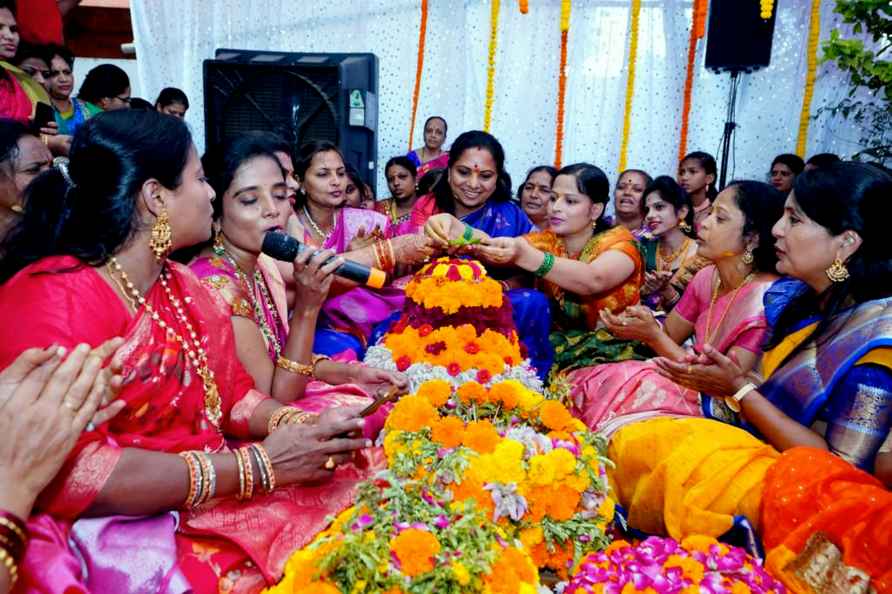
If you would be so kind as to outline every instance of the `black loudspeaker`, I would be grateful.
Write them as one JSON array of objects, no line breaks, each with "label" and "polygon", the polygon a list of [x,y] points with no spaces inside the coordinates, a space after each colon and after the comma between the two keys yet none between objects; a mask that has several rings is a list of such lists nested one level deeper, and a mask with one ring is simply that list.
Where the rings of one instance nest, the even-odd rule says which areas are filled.
[{"label": "black loudspeaker", "polygon": [[320,54],[218,49],[213,60],[204,60],[204,91],[206,148],[218,146],[248,131],[259,130],[275,132],[296,146],[311,140],[328,140],[340,148],[346,161],[354,166],[366,182],[373,186],[376,178],[378,113],[377,104],[378,82],[378,60],[374,54]]},{"label": "black loudspeaker", "polygon": [[770,62],[772,42],[777,6],[775,1],[770,19],[762,19],[760,12],[760,2],[753,0],[711,0],[709,10],[709,17],[705,64],[707,69],[714,72],[751,72],[768,66]]}]

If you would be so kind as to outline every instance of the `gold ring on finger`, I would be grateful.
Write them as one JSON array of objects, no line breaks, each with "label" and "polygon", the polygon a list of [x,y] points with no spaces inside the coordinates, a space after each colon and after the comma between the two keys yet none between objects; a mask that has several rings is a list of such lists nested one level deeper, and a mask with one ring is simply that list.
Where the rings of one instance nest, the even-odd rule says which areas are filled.
[{"label": "gold ring on finger", "polygon": [[325,470],[334,470],[336,466],[336,462],[334,460],[332,456],[329,456],[324,465]]},{"label": "gold ring on finger", "polygon": [[67,400],[62,404],[68,409],[73,412],[77,412],[78,408],[75,404]]},{"label": "gold ring on finger", "polygon": [[692,365],[688,365],[686,370],[688,375],[692,374]]}]

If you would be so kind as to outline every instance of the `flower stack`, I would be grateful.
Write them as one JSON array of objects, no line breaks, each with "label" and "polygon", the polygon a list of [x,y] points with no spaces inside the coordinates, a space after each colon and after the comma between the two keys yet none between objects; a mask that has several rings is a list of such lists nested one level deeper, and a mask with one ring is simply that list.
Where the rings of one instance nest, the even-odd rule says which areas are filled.
[{"label": "flower stack", "polygon": [[406,373],[410,379],[410,391],[416,391],[422,383],[431,379],[446,379],[456,387],[473,380],[484,385],[509,379],[515,379],[540,392],[543,387],[525,357],[514,326],[510,301],[504,296],[501,285],[489,276],[482,264],[469,260],[440,258],[421,269],[406,287],[406,301],[403,315],[379,344],[368,349],[365,360],[368,365]]}]

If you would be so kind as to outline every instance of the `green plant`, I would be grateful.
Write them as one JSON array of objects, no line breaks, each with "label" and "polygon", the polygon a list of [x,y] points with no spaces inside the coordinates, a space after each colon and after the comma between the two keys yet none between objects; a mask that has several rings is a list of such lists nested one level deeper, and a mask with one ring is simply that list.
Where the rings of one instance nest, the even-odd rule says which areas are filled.
[{"label": "green plant", "polygon": [[[860,142],[863,148],[853,158],[884,162],[892,157],[892,82],[892,61],[883,58],[892,46],[892,5],[886,0],[837,0],[834,11],[843,17],[843,22],[853,25],[853,33],[860,36],[866,33],[869,40],[867,44],[860,38],[844,38],[838,30],[831,31],[831,38],[823,43],[823,62],[832,61],[844,72],[848,74],[851,86],[848,95],[839,104],[820,108],[816,114],[840,115],[856,124],[861,130]],[[860,89],[867,89],[871,97],[867,99],[854,97]]]}]

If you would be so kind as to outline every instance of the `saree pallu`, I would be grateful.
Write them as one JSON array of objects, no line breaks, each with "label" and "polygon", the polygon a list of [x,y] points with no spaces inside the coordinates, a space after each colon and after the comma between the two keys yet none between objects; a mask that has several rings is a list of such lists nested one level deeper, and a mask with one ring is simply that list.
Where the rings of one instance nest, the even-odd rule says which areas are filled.
[{"label": "saree pallu", "polygon": [[420,179],[424,175],[434,169],[443,169],[448,167],[449,157],[449,152],[445,151],[439,156],[425,163],[422,163],[418,155],[416,150],[411,150],[406,156],[416,167],[416,179]]},{"label": "saree pallu", "polygon": [[[405,297],[403,283],[393,281],[381,289],[354,287],[338,294],[330,295],[323,306],[320,316],[313,352],[333,356],[349,351],[354,358],[361,359],[376,325],[386,321],[396,312],[402,310]],[[377,227],[387,237],[393,236],[388,217],[374,211],[344,207],[338,211],[332,231],[320,247],[332,250],[339,254],[349,251],[351,242],[356,238],[361,228],[367,235]],[[305,242],[317,246],[318,240],[305,230]]]},{"label": "saree pallu", "polygon": [[[0,288],[0,309],[14,313],[0,329],[0,365],[6,366],[24,349],[55,344],[71,348],[84,341],[95,347],[113,336],[123,336],[123,386],[118,397],[128,405],[115,419],[81,436],[58,476],[40,496],[35,512],[48,512],[58,524],[54,531],[63,537],[43,539],[40,546],[30,546],[22,570],[41,592],[60,592],[45,565],[47,559],[55,560],[54,567],[64,566],[64,558],[103,559],[99,538],[75,540],[76,552],[68,547],[69,536],[83,531],[78,519],[97,497],[126,447],[172,453],[195,449],[211,452],[226,452],[225,437],[249,438],[248,423],[256,407],[267,398],[253,390],[253,382],[238,362],[229,312],[217,295],[206,290],[187,268],[169,263],[168,287],[180,299],[208,357],[220,393],[222,420],[218,429],[207,410],[203,384],[186,360],[179,343],[160,329],[142,309],[133,317],[107,282],[92,268],[71,257],[50,257],[27,267]],[[340,467],[331,481],[315,487],[288,486],[245,503],[223,498],[181,515],[174,549],[169,546],[174,535],[172,526],[165,545],[153,531],[138,521],[116,528],[119,542],[130,542],[134,556],[116,559],[114,564],[84,562],[85,567],[104,567],[103,571],[79,577],[83,592],[119,592],[122,576],[146,575],[139,567],[154,562],[153,576],[183,573],[196,592],[216,592],[225,581],[231,592],[253,592],[278,578],[289,554],[304,544],[326,525],[326,517],[351,504],[356,483],[368,475],[368,459]],[[169,297],[157,282],[144,297],[155,311],[169,311]],[[135,552],[152,549],[157,554],[143,558]],[[133,583],[131,591],[146,591]]]},{"label": "saree pallu", "polygon": [[[555,352],[553,370],[564,370],[620,360],[645,358],[647,352],[640,344],[615,338],[599,325],[599,313],[603,308],[619,314],[627,307],[639,303],[639,290],[643,280],[643,264],[638,246],[630,232],[621,225],[593,236],[585,246],[577,258],[580,262],[590,263],[609,250],[616,250],[632,259],[634,266],[634,272],[619,285],[604,293],[588,296],[580,296],[566,291],[554,283],[543,280],[537,281],[537,285],[550,299],[553,305],[553,330],[548,337]],[[558,257],[570,258],[562,240],[552,231],[529,233],[525,238],[535,248]]]},{"label": "saree pallu", "polygon": [[11,119],[25,124],[33,116],[35,101],[26,90],[20,77],[27,75],[22,71],[8,63],[0,61],[0,117]]},{"label": "saree pallu", "polygon": [[782,581],[792,594],[815,594],[827,592],[859,594],[874,591],[880,594],[892,593],[892,495],[877,479],[829,452],[808,448],[794,448],[785,452],[767,473],[761,511],[765,546],[768,550],[766,568]]},{"label": "saree pallu", "polygon": [[[574,414],[593,430],[601,432],[608,436],[624,425],[656,416],[718,417],[724,402],[683,387],[658,373],[658,369],[651,361],[630,361],[632,360],[574,370],[568,377],[571,387],[570,395],[575,407]],[[735,347],[758,353],[767,331],[766,321],[763,311],[763,298],[772,281],[752,282],[741,288],[738,294],[728,293],[718,298],[711,309],[710,305],[715,266],[710,266],[698,272],[674,311],[694,326],[695,351],[701,352],[709,329],[713,347],[725,354]]]},{"label": "saree pallu", "polygon": [[[831,451],[862,468],[871,471],[875,455],[892,427],[892,297],[862,303],[836,314],[820,337],[793,354],[799,345],[809,338],[818,322],[806,316],[788,336],[764,355],[762,361],[763,375],[768,378],[759,392],[790,417],[805,426],[826,425],[822,433]],[[787,279],[776,283],[765,296],[766,312],[769,324],[773,325],[784,310],[808,288],[800,281]],[[755,428],[743,425],[754,432]]]}]

